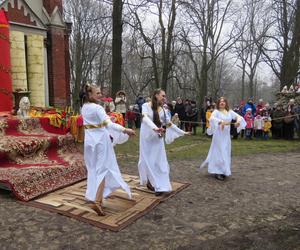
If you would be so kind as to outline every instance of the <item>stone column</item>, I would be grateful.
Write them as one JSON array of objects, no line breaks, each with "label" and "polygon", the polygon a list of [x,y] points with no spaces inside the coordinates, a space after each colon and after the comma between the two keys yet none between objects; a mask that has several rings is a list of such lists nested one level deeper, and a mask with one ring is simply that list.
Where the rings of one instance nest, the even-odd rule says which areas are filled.
[{"label": "stone column", "polygon": [[24,34],[23,32],[15,31],[11,31],[10,35],[11,49],[11,59],[12,77],[12,81],[13,91],[20,90],[24,91],[28,91],[27,84],[26,64],[25,51]]},{"label": "stone column", "polygon": [[46,103],[45,90],[45,77],[44,44],[44,37],[40,35],[27,35],[27,57],[28,77],[28,81],[29,89],[31,92],[30,96],[30,100],[32,105],[41,107],[45,107]]}]

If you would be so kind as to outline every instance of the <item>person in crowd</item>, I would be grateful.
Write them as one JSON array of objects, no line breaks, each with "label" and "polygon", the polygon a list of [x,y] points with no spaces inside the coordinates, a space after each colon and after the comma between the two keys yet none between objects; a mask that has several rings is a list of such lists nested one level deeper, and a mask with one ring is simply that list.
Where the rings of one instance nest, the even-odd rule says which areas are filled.
[{"label": "person in crowd", "polygon": [[205,117],[206,123],[206,130],[211,127],[210,126],[209,120],[211,116],[212,112],[213,114],[214,109],[213,105],[209,105],[207,109]]},{"label": "person in crowd", "polygon": [[263,121],[263,137],[266,141],[267,140],[269,139],[269,135],[271,130],[272,124],[271,125],[271,120],[270,116],[264,116],[263,119],[264,123]]},{"label": "person in crowd", "polygon": [[249,107],[246,111],[246,113],[244,117],[245,122],[246,120],[245,134],[245,138],[250,140],[252,139],[254,123],[254,119],[252,113],[252,109],[250,108]]},{"label": "person in crowd", "polygon": [[189,129],[188,131],[193,132],[194,135],[196,135],[196,131],[198,119],[198,109],[196,105],[196,102],[192,100],[190,103],[191,104],[191,108],[187,114],[186,113],[186,117],[187,115],[189,122],[190,120]]},{"label": "person in crowd", "polygon": [[110,112],[114,112],[115,110],[115,106],[112,98],[110,97],[109,92],[109,88],[106,87],[102,89],[102,94],[101,101],[102,105],[106,111],[107,110],[110,114]]},{"label": "person in crowd", "polygon": [[189,114],[192,113],[191,101],[188,99],[186,99],[184,104],[185,110],[185,115],[184,119],[185,123],[185,131],[191,132],[191,130],[192,130],[190,121],[191,121]]},{"label": "person in crowd", "polygon": [[[164,141],[167,143],[171,143],[177,138],[186,134],[188,134],[180,129],[172,123],[171,123],[169,118],[166,114],[166,111],[163,106],[166,96],[165,91],[161,89],[156,89],[152,95],[151,101],[142,105],[142,115],[143,115],[140,133],[140,151],[138,167],[141,185],[147,185],[147,188],[152,191],[158,196],[164,194],[162,193],[172,191],[169,174],[169,165],[167,159]],[[163,139],[165,134],[165,140]]]},{"label": "person in crowd", "polygon": [[87,170],[87,186],[85,198],[92,203],[92,208],[98,215],[103,216],[105,215],[102,205],[102,200],[115,190],[121,188],[126,191],[129,197],[131,197],[130,189],[123,179],[121,175],[114,150],[112,141],[116,144],[123,143],[128,140],[128,135],[134,135],[135,132],[111,121],[102,106],[98,104],[101,99],[101,92],[99,87],[96,85],[85,84],[82,89],[80,95],[82,106],[81,112],[83,119],[83,123],[85,131],[84,146],[84,158]]},{"label": "person in crowd", "polygon": [[300,106],[299,102],[296,106],[295,104],[295,127],[298,138],[299,140],[300,138]]},{"label": "person in crowd", "polygon": [[115,112],[121,113],[122,114],[124,119],[125,119],[126,109],[126,105],[127,101],[125,92],[122,90],[121,90],[116,93],[115,104]]},{"label": "person in crowd", "polygon": [[134,106],[132,105],[130,105],[129,108],[126,113],[126,118],[128,126],[128,128],[132,129],[135,123],[136,118],[136,114],[133,109]]},{"label": "person in crowd", "polygon": [[133,106],[133,111],[135,114],[136,115],[135,120],[135,126],[138,130],[140,128],[141,124],[141,118],[142,116],[140,111],[139,106],[140,105],[136,104],[134,105]]},{"label": "person in crowd", "polygon": [[205,134],[206,132],[207,126],[206,128],[207,122],[207,121],[206,117],[207,111],[211,105],[210,105],[206,107],[205,103],[204,106],[203,104],[200,110],[200,117],[202,130],[202,134]]},{"label": "person in crowd", "polygon": [[272,138],[275,139],[282,139],[283,137],[283,119],[285,115],[284,110],[283,112],[283,107],[281,103],[277,103],[276,106],[274,103],[275,110],[273,110],[272,115]]},{"label": "person in crowd", "polygon": [[256,116],[259,112],[261,114],[262,111],[265,106],[265,104],[263,100],[264,99],[259,99],[259,100],[256,106]]},{"label": "person in crowd", "polygon": [[[254,119],[254,125],[255,135],[257,139],[262,139],[263,137],[263,129],[264,121],[262,115],[261,117],[261,112],[259,112]],[[262,109],[261,110],[262,112]]]},{"label": "person in crowd", "polygon": [[142,106],[146,101],[144,97],[140,95],[139,95],[137,99],[136,98],[136,103],[134,104],[137,104],[139,109],[139,113],[143,112],[142,111]]},{"label": "person in crowd", "polygon": [[244,106],[242,110],[242,114],[244,117],[246,113],[249,108],[251,109],[252,115],[254,117],[256,113],[256,107],[254,103],[253,104],[253,99],[251,98],[249,98],[247,102]]},{"label": "person in crowd", "polygon": [[184,129],[184,123],[182,121],[184,121],[185,117],[185,108],[182,100],[181,97],[178,97],[176,101],[175,109],[175,113],[177,113],[180,121],[181,121],[180,123],[180,129]]},{"label": "person in crowd", "polygon": [[294,138],[295,119],[296,118],[295,113],[295,103],[294,99],[291,99],[288,104],[286,109],[283,121],[283,131],[284,139],[291,140],[295,139]]},{"label": "person in crowd", "polygon": [[180,126],[180,121],[179,117],[177,113],[175,113],[171,120],[172,123],[178,127]]},{"label": "person in crowd", "polygon": [[174,100],[170,103],[169,108],[170,112],[171,110],[171,117],[173,117],[176,112],[176,101]]},{"label": "person in crowd", "polygon": [[239,115],[230,109],[227,99],[224,97],[220,97],[217,102],[216,107],[212,114],[210,118],[210,127],[207,131],[208,134],[212,135],[212,141],[207,158],[201,165],[200,168],[202,168],[208,164],[208,171],[210,174],[214,174],[216,179],[223,181],[226,177],[231,175],[231,146],[230,125],[232,120],[236,120],[235,126],[238,128],[238,132],[247,125],[246,124],[245,120]]},{"label": "person in crowd", "polygon": [[[230,133],[232,137],[232,139],[236,140],[238,138],[238,134],[236,126],[234,125],[237,121],[236,120],[232,120],[231,124]],[[236,113],[239,114],[239,109],[240,108],[236,107],[232,110]]]}]

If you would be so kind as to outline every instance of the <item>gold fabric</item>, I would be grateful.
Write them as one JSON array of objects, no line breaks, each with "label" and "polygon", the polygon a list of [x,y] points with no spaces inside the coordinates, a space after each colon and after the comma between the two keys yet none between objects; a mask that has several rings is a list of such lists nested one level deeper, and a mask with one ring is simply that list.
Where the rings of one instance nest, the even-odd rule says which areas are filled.
[{"label": "gold fabric", "polygon": [[105,120],[105,121],[99,124],[94,125],[92,124],[84,125],[84,128],[87,129],[102,128],[108,125],[108,120]]}]

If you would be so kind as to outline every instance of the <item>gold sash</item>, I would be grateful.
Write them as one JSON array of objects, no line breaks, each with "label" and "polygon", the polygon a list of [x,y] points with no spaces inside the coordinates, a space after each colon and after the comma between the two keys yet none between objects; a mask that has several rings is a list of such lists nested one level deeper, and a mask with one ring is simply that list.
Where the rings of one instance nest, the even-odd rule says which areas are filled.
[{"label": "gold sash", "polygon": [[108,125],[108,121],[107,120],[103,122],[102,123],[94,125],[92,124],[85,125],[83,126],[86,130],[87,129],[102,128]]}]

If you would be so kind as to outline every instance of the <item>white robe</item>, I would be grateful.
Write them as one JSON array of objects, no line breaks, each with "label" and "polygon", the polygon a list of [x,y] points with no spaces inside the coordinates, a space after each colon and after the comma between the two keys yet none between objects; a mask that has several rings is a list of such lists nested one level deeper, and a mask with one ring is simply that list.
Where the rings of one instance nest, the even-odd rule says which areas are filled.
[{"label": "white robe", "polygon": [[208,155],[206,159],[199,168],[201,168],[208,165],[208,172],[212,174],[222,174],[226,176],[231,176],[231,146],[230,125],[226,125],[222,131],[221,125],[217,124],[222,121],[226,122],[230,122],[238,119],[241,125],[237,129],[239,133],[240,130],[245,128],[246,124],[245,120],[241,116],[234,112],[235,111],[230,110],[226,113],[221,112],[218,110],[214,110],[211,116],[209,121],[210,123],[210,127],[207,132],[209,135],[213,135],[211,144]]},{"label": "white robe", "polygon": [[[172,190],[170,182],[169,173],[169,165],[167,159],[165,148],[164,139],[163,137],[159,137],[157,133],[152,130],[158,127],[153,123],[153,112],[151,107],[151,103],[145,103],[142,107],[142,112],[143,116],[140,133],[140,153],[138,166],[140,178],[141,185],[145,185],[149,179],[156,192],[168,192]],[[159,112],[160,119],[163,125],[169,124],[171,126],[167,126],[165,140],[168,144],[172,142],[177,138],[184,135],[186,133],[181,130],[175,125],[170,123],[170,118],[165,110],[162,107]]]},{"label": "white robe", "polygon": [[95,201],[98,188],[102,181],[105,179],[105,184],[103,198],[107,197],[110,193],[119,188],[124,189],[128,194],[131,197],[130,189],[123,179],[120,172],[110,135],[114,136],[113,137],[114,144],[122,143],[128,140],[128,135],[123,134],[124,127],[111,122],[102,106],[94,103],[88,103],[83,105],[82,109],[83,123],[85,125],[97,125],[103,123],[104,121],[108,121],[108,125],[104,127],[100,128],[85,129],[84,148],[84,158],[88,173],[87,180],[87,188],[85,198],[91,201]]}]

